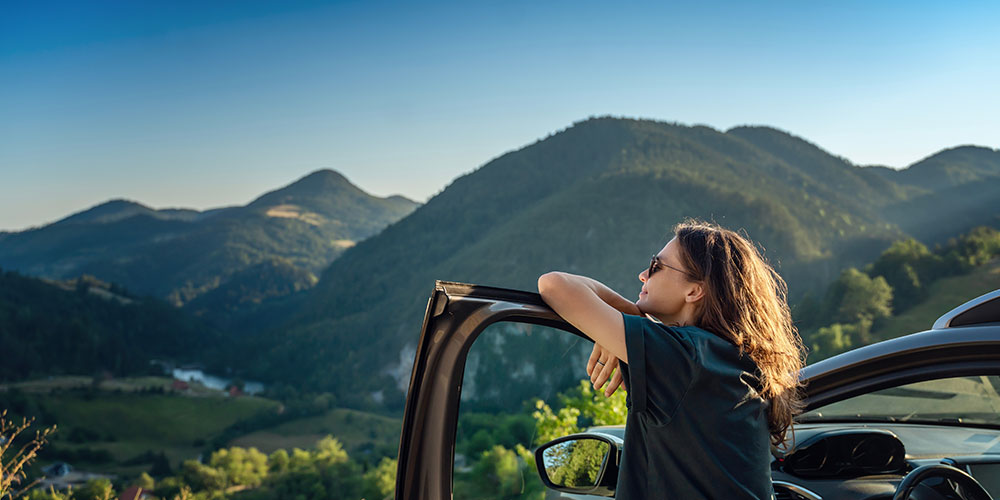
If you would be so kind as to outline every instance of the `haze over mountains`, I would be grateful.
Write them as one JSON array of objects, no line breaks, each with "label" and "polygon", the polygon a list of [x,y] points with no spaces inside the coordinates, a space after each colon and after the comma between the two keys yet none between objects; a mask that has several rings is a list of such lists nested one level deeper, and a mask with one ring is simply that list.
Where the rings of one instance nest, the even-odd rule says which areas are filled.
[{"label": "haze over mountains", "polygon": [[[1000,151],[967,145],[939,152],[904,170],[856,166],[798,137],[769,127],[737,127],[724,132],[707,127],[641,120],[598,118],[584,121],[520,149],[505,154],[454,181],[422,207],[400,198],[377,199],[366,195],[333,172],[318,172],[245,206],[209,212],[157,211],[124,201],[100,206],[37,230],[0,235],[0,267],[35,275],[65,277],[84,272],[211,313],[246,300],[267,304],[301,289],[294,302],[258,313],[253,323],[272,327],[229,331],[253,362],[235,367],[253,379],[288,383],[304,389],[330,391],[346,406],[400,406],[426,301],[436,278],[532,290],[538,274],[556,269],[593,276],[632,298],[640,289],[636,276],[669,238],[672,225],[690,216],[714,221],[733,229],[744,229],[788,281],[792,300],[833,280],[844,267],[868,263],[895,240],[911,235],[932,245],[980,224],[1000,225]],[[469,374],[487,385],[501,373],[531,373],[520,369],[531,364],[554,374],[548,383],[528,377],[518,381],[538,387],[582,370],[581,366],[546,367],[540,354],[521,347],[516,353],[500,349],[486,370]]]},{"label": "haze over mountains", "polygon": [[[264,194],[246,206],[200,211],[181,209],[156,210],[128,200],[111,200],[43,227],[15,233],[0,233],[0,267],[47,278],[62,279],[87,274],[122,285],[133,291],[154,295],[180,306],[213,291],[216,296],[208,300],[217,307],[238,307],[241,302],[253,302],[284,295],[312,286],[321,270],[347,248],[411,212],[418,204],[400,196],[380,198],[367,194],[334,170],[319,170],[281,189]],[[247,272],[266,280],[247,280]]]}]

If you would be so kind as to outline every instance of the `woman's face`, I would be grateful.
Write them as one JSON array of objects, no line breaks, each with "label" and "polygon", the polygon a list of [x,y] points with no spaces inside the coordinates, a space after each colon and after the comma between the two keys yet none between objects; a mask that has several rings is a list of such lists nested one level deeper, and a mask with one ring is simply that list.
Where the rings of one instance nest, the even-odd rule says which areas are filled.
[{"label": "woman's face", "polygon": [[638,277],[643,284],[636,306],[643,312],[649,314],[666,323],[681,320],[686,304],[694,305],[694,301],[700,298],[700,284],[689,282],[684,273],[689,272],[681,263],[680,254],[680,247],[674,237],[657,253],[658,263],[655,267],[654,273],[650,277],[648,268],[642,271]]}]

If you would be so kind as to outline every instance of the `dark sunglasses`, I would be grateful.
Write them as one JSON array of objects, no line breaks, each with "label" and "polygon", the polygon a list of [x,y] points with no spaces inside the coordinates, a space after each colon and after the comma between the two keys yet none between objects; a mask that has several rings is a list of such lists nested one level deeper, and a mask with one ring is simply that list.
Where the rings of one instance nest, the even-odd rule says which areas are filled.
[{"label": "dark sunglasses", "polygon": [[672,269],[688,276],[692,278],[697,280],[697,278],[690,273],[685,271],[661,262],[657,255],[654,255],[651,259],[649,268],[647,274],[647,279],[653,275],[658,269],[662,267]]}]

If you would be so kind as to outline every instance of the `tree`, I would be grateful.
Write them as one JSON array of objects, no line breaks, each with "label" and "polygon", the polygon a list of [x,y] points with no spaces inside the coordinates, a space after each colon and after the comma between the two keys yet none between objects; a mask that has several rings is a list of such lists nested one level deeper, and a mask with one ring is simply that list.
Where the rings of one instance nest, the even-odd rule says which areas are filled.
[{"label": "tree", "polygon": [[32,490],[28,493],[26,498],[29,500],[73,500],[72,494],[73,494],[71,489],[65,493],[56,490],[51,485],[48,490],[36,489]]},{"label": "tree", "polygon": [[343,463],[348,461],[348,455],[339,441],[328,434],[317,443],[315,457],[316,461],[328,465],[339,463]]},{"label": "tree", "polygon": [[588,378],[580,381],[575,389],[559,396],[564,406],[576,407],[581,411],[582,427],[602,425],[618,425],[624,423],[627,415],[626,398],[626,391],[621,387],[610,397],[604,396],[603,391],[595,391]]},{"label": "tree", "polygon": [[181,476],[184,484],[190,485],[195,491],[208,490],[223,490],[227,485],[227,480],[223,472],[210,466],[199,463],[193,460],[188,460],[183,462],[181,469]]},{"label": "tree", "polygon": [[536,421],[536,444],[541,444],[550,440],[566,435],[581,432],[577,425],[577,419],[580,414],[579,408],[567,407],[561,408],[558,413],[554,413],[549,405],[539,398],[536,402],[536,411],[532,413]]},{"label": "tree", "polygon": [[497,444],[489,450],[482,452],[467,479],[456,486],[456,498],[474,498],[507,499],[522,498],[524,483],[522,478],[526,468],[516,452]]},{"label": "tree", "polygon": [[937,278],[941,273],[943,259],[929,251],[927,247],[913,238],[894,242],[867,270],[871,277],[882,276],[893,289],[896,300],[896,311],[903,311],[914,305],[924,298],[926,294],[925,283]]},{"label": "tree", "polygon": [[960,273],[985,263],[1000,254],[1000,231],[986,226],[981,226],[973,229],[968,233],[950,242],[950,248],[947,252],[945,258],[954,273]]},{"label": "tree", "polygon": [[397,464],[397,460],[386,457],[383,457],[377,466],[372,468],[364,474],[363,478],[364,486],[363,495],[368,500],[387,500],[393,497],[396,480]]},{"label": "tree", "polygon": [[892,315],[892,306],[893,290],[882,276],[872,278],[854,268],[848,268],[841,276],[839,281],[843,291],[837,311],[838,318],[852,323],[865,319],[872,321]]},{"label": "tree", "polygon": [[116,496],[111,481],[105,478],[98,479],[92,479],[86,482],[85,485],[78,490],[73,491],[71,496],[72,500],[112,500]]},{"label": "tree", "polygon": [[268,458],[269,474],[283,473],[288,470],[290,459],[287,451],[283,449],[280,449],[273,452]]},{"label": "tree", "polygon": [[811,344],[810,362],[814,362],[821,359],[846,351],[852,347],[851,332],[851,326],[836,323],[829,326],[820,328],[816,333],[811,336],[812,346]]},{"label": "tree", "polygon": [[256,487],[261,485],[268,471],[267,456],[260,452],[255,448],[246,449],[239,447],[218,450],[211,455],[209,465],[224,474],[226,486],[239,486]]},{"label": "tree", "polygon": [[855,323],[864,319],[873,322],[878,319],[891,316],[894,291],[884,278],[880,277],[872,278],[865,273],[853,268],[849,268],[842,272],[836,281],[830,285],[824,298],[820,324],[840,323],[845,324]]},{"label": "tree", "polygon": [[155,477],[165,477],[172,474],[172,469],[168,459],[163,451],[162,451],[155,455],[154,455],[149,474]]},{"label": "tree", "polygon": [[48,436],[55,430],[55,426],[35,431],[34,436],[26,440],[20,439],[21,435],[30,428],[35,419],[23,419],[19,425],[7,419],[7,410],[3,408],[0,412],[0,498],[16,498],[21,496],[32,487],[35,483],[20,484],[26,480],[26,469],[37,456],[38,451],[48,442]]},{"label": "tree", "polygon": [[812,291],[808,291],[792,308],[792,315],[796,324],[800,331],[815,326],[822,313],[822,302],[815,297]]},{"label": "tree", "polygon": [[134,483],[135,486],[139,486],[142,490],[147,491],[153,491],[156,485],[153,477],[149,474],[143,471]]}]

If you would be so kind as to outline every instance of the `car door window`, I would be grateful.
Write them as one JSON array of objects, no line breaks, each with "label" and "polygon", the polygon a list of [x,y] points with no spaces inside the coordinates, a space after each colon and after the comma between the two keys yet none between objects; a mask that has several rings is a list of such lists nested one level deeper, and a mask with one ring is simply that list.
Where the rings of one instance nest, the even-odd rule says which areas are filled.
[{"label": "car door window", "polygon": [[467,356],[462,386],[454,462],[453,487],[455,500],[543,498],[544,489],[534,467],[533,452],[537,444],[536,419],[531,415],[537,410],[535,403],[539,398],[555,408],[557,393],[575,387],[586,375],[586,366],[593,344],[569,332],[528,323],[500,322],[489,326],[477,338]]}]

